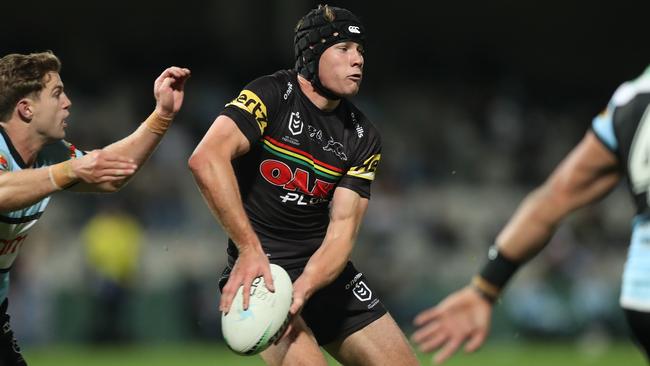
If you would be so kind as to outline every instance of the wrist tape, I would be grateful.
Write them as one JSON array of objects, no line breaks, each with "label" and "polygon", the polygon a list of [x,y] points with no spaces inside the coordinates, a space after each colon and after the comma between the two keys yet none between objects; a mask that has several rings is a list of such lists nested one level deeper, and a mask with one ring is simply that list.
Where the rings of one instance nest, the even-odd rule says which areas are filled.
[{"label": "wrist tape", "polygon": [[163,117],[154,111],[144,122],[147,128],[152,132],[159,135],[164,135],[174,118],[167,117]]},{"label": "wrist tape", "polygon": [[65,161],[48,167],[48,173],[50,180],[52,184],[57,190],[61,190],[66,188],[76,181],[78,179],[72,170],[71,160],[67,160]]}]

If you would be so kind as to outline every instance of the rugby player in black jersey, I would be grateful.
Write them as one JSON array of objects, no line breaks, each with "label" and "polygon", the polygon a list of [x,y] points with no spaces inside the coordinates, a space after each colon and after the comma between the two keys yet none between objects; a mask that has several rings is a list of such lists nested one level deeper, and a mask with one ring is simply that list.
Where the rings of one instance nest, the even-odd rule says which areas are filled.
[{"label": "rugby player in black jersey", "polygon": [[184,95],[184,84],[191,72],[187,69],[173,67],[166,69],[154,82],[155,111],[133,133],[101,149],[85,152],[64,141],[66,120],[70,113],[71,101],[67,96],[59,73],[61,66],[60,60],[51,52],[24,54],[11,54],[0,58],[0,366],[21,366],[26,364],[15,341],[7,312],[10,275],[10,270],[28,233],[44,212],[52,194],[63,190],[93,192],[113,192],[119,190],[138,170],[157,146],[174,117],[181,107]]},{"label": "rugby player in black jersey", "polygon": [[640,77],[622,84],[614,94],[605,110],[593,120],[592,127],[581,141],[556,169],[543,185],[527,196],[497,238],[489,253],[487,263],[466,287],[451,294],[438,305],[424,311],[415,318],[417,329],[412,338],[426,352],[440,349],[435,358],[436,364],[445,361],[464,343],[466,352],[473,352],[481,346],[488,335],[493,304],[518,268],[544,248],[560,223],[572,212],[605,196],[626,176],[628,188],[636,204],[638,214],[634,217],[632,235],[623,277],[620,302],[635,340],[645,353],[646,357],[650,356],[650,282],[648,278],[648,262],[650,251],[647,238],[650,234],[650,166],[647,161],[650,142],[650,66]]},{"label": "rugby player in black jersey", "polygon": [[207,203],[230,237],[228,247],[229,263],[220,282],[223,291],[219,310],[228,312],[237,288],[244,286],[244,307],[248,306],[249,289],[254,278],[262,276],[272,288],[269,262],[284,266],[294,282],[294,295],[291,310],[294,319],[284,337],[261,354],[269,365],[327,365],[320,345],[344,365],[418,365],[417,360],[405,337],[379,300],[366,278],[350,263],[349,258],[370,197],[370,189],[380,157],[381,143],[375,127],[347,98],[357,94],[363,77],[365,29],[357,17],[346,9],[320,6],[303,17],[296,27],[295,40],[296,65],[294,70],[284,70],[254,80],[221,112],[189,160],[190,168]]}]

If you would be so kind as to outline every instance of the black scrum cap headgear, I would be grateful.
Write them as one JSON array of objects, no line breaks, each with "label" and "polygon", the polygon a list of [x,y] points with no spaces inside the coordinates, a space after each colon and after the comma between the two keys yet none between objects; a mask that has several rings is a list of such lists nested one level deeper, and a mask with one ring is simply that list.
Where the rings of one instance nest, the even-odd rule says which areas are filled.
[{"label": "black scrum cap headgear", "polygon": [[[351,12],[346,9],[324,5],[312,10],[301,19],[295,31],[294,46],[296,62],[295,70],[308,80],[325,96],[331,99],[341,99],[338,95],[327,89],[321,84],[318,73],[319,60],[324,51],[331,46],[340,42],[353,41],[363,46],[365,42],[365,30],[359,19]],[[331,21],[325,16],[328,10],[334,15]]]}]

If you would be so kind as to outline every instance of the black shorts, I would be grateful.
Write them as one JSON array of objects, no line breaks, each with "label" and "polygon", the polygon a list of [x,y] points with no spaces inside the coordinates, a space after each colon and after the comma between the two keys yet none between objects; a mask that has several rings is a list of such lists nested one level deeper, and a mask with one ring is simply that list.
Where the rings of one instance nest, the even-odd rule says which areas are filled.
[{"label": "black shorts", "polygon": [[623,308],[627,322],[631,330],[634,341],[644,352],[648,360],[650,360],[650,313],[632,310]]},{"label": "black shorts", "polygon": [[20,348],[17,343],[10,325],[10,318],[7,313],[8,305],[8,301],[6,298],[0,306],[0,365],[5,366],[26,366],[26,363],[20,352]]},{"label": "black shorts", "polygon": [[[386,310],[371,287],[364,275],[357,270],[349,261],[339,276],[333,282],[316,292],[307,302],[303,308],[301,315],[314,334],[319,345],[325,345],[336,340],[341,340],[361,329],[386,314]],[[293,282],[303,273],[303,268],[287,269],[287,272]],[[224,271],[219,281],[220,290],[226,284],[231,268],[227,267]]]}]

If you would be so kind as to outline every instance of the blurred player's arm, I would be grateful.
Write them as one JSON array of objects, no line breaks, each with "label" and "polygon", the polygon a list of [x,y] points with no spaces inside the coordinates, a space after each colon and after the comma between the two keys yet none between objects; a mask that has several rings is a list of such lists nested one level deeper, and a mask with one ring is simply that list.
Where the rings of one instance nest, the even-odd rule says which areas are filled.
[{"label": "blurred player's arm", "polygon": [[418,344],[421,351],[428,352],[442,348],[435,358],[436,363],[442,362],[452,355],[460,345],[466,341],[465,352],[472,352],[481,346],[489,332],[492,304],[498,297],[505,284],[521,264],[531,258],[545,247],[560,222],[569,214],[575,210],[601,198],[610,192],[620,180],[619,163],[615,155],[603,145],[590,130],[582,140],[560,164],[542,186],[528,194],[497,238],[495,248],[488,263],[478,275],[474,277],[472,284],[448,296],[438,305],[419,314],[414,321],[418,328],[411,338]]},{"label": "blurred player's arm", "polygon": [[269,288],[273,290],[269,262],[246,214],[231,160],[248,152],[250,148],[250,142],[241,131],[230,117],[221,114],[214,122],[189,159],[189,167],[208,206],[237,247],[239,254],[237,261],[230,274],[228,283],[224,286],[220,304],[220,311],[228,311],[236,292],[240,285],[244,284],[244,308],[248,307],[251,282],[257,277],[262,275]]},{"label": "blurred player's arm", "polygon": [[558,167],[544,184],[527,196],[508,223],[498,236],[496,241],[497,247],[502,254],[513,261],[520,262],[526,261],[543,249],[548,242],[560,222],[569,214],[579,208],[596,201],[608,194],[617,184],[621,177],[616,156],[601,143],[593,132],[589,131],[580,143]]},{"label": "blurred player's arm", "polygon": [[[154,81],[154,96],[156,100],[156,107],[154,111],[132,134],[97,151],[92,163],[97,165],[88,164],[84,167],[76,166],[77,162],[72,160],[73,167],[72,173],[82,179],[80,183],[71,187],[73,191],[111,192],[116,191],[125,185],[128,181],[146,161],[161,141],[167,129],[180,109],[183,103],[185,82],[190,76],[190,69],[176,67],[169,67]],[[117,178],[106,181],[96,182],[83,179],[84,175],[95,174],[102,174],[103,164],[107,159],[113,159],[117,156],[125,157],[131,166],[125,164],[112,169],[108,173]],[[132,165],[136,169],[131,169]]]},{"label": "blurred player's arm", "polygon": [[310,258],[302,274],[294,283],[294,299],[291,308],[291,314],[297,314],[311,295],[337,278],[349,260],[359,229],[360,225],[368,206],[369,200],[360,196],[357,192],[347,188],[339,187],[334,192],[330,212],[330,222],[323,243],[315,253]]}]

